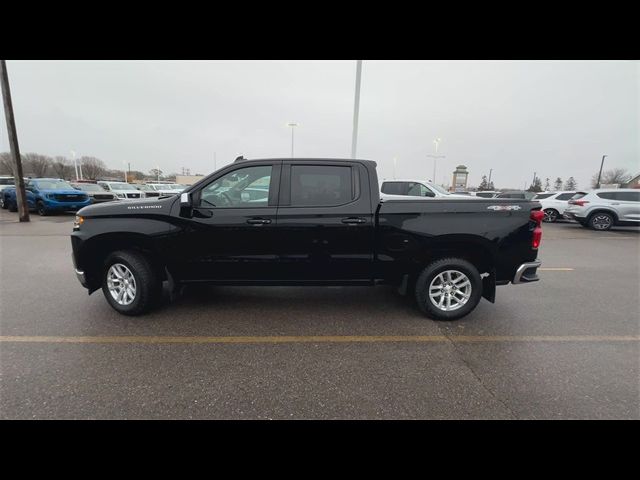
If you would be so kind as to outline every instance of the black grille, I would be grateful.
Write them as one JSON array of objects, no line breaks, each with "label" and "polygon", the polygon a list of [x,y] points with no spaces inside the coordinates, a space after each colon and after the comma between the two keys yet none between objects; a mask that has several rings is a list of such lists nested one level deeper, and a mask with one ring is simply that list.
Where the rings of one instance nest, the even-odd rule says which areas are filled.
[{"label": "black grille", "polygon": [[99,200],[109,200],[113,199],[113,196],[111,195],[97,194],[93,196],[94,199]]},{"label": "black grille", "polygon": [[87,198],[87,196],[82,194],[54,194],[54,199],[58,201],[65,202],[72,202],[85,201]]},{"label": "black grille", "polygon": [[130,193],[126,194],[127,198],[140,198],[140,194],[138,193]]}]

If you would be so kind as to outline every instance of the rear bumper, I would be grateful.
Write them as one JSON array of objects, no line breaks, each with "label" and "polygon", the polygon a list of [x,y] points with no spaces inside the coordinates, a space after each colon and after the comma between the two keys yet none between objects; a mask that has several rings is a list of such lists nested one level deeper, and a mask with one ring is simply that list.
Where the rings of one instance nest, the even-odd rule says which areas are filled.
[{"label": "rear bumper", "polygon": [[516,272],[512,281],[513,284],[531,283],[539,280],[539,277],[537,275],[537,268],[539,268],[542,261],[536,260],[537,261],[524,263],[519,266]]}]

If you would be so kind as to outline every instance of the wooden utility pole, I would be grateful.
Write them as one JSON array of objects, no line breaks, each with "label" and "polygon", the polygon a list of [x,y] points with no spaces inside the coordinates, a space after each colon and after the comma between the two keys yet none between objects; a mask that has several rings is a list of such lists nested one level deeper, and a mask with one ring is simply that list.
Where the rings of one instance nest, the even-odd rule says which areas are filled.
[{"label": "wooden utility pole", "polygon": [[17,204],[20,222],[30,222],[29,212],[26,200],[25,186],[24,182],[22,165],[14,117],[7,71],[5,60],[0,60],[0,78],[6,122],[9,139],[10,150],[15,167],[15,177]]}]

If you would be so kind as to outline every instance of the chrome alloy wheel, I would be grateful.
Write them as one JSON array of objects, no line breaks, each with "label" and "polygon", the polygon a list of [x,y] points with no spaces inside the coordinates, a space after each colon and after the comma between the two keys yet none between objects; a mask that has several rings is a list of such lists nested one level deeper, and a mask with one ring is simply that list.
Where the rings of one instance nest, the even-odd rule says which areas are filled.
[{"label": "chrome alloy wheel", "polygon": [[429,287],[429,297],[432,304],[442,311],[453,311],[462,307],[470,298],[472,291],[472,286],[468,277],[462,272],[455,270],[447,270],[437,275],[432,281]]},{"label": "chrome alloy wheel", "polygon": [[601,230],[605,230],[609,228],[612,224],[612,220],[610,216],[606,214],[596,214],[592,222],[594,229]]},{"label": "chrome alloy wheel", "polygon": [[544,210],[544,221],[547,222],[552,223],[556,221],[558,217],[558,212],[552,209],[546,209],[548,210]]},{"label": "chrome alloy wheel", "polygon": [[107,286],[110,293],[114,300],[119,304],[124,306],[129,305],[134,301],[136,294],[136,283],[135,278],[130,270],[124,265],[120,263],[116,263],[111,266],[107,273]]}]

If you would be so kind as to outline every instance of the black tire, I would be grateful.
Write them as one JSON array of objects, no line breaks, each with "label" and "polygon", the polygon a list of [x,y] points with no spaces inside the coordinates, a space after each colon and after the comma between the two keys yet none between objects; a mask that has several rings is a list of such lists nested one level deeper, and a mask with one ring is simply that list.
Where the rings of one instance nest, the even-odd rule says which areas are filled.
[{"label": "black tire", "polygon": [[18,208],[17,209],[17,204],[13,202],[9,201],[7,201],[8,207],[7,207],[10,212],[17,212]]},{"label": "black tire", "polygon": [[544,215],[543,221],[549,223],[554,223],[558,220],[559,216],[559,212],[552,208],[549,208],[544,210],[545,217]]},{"label": "black tire", "polygon": [[36,209],[37,213],[41,216],[47,216],[49,213],[46,208],[45,204],[41,201],[38,201],[36,204]]},{"label": "black tire", "polygon": [[606,231],[611,229],[615,222],[615,218],[612,214],[605,212],[596,212],[589,217],[588,224],[589,228],[600,231]]},{"label": "black tire", "polygon": [[0,208],[5,209],[9,208],[8,207],[7,201],[6,203],[5,200],[4,196],[0,196]]},{"label": "black tire", "polygon": [[[133,316],[140,315],[149,311],[152,307],[156,305],[161,296],[162,290],[162,283],[157,271],[147,257],[143,253],[132,251],[117,251],[110,254],[105,262],[102,277],[102,288],[105,298],[114,309],[121,314]],[[124,305],[118,302],[111,293],[108,282],[109,272],[112,266],[117,264],[123,265],[132,273],[135,283],[135,295],[130,304]]]},{"label": "black tire", "polygon": [[[429,264],[420,274],[415,284],[415,297],[421,311],[430,318],[441,321],[449,321],[456,320],[465,316],[475,309],[482,296],[482,281],[480,274],[475,266],[466,260],[458,258],[443,258],[435,261]],[[464,274],[470,283],[470,294],[466,302],[456,309],[449,311],[445,311],[433,303],[429,295],[429,289],[437,276],[447,271],[454,271]]]}]

